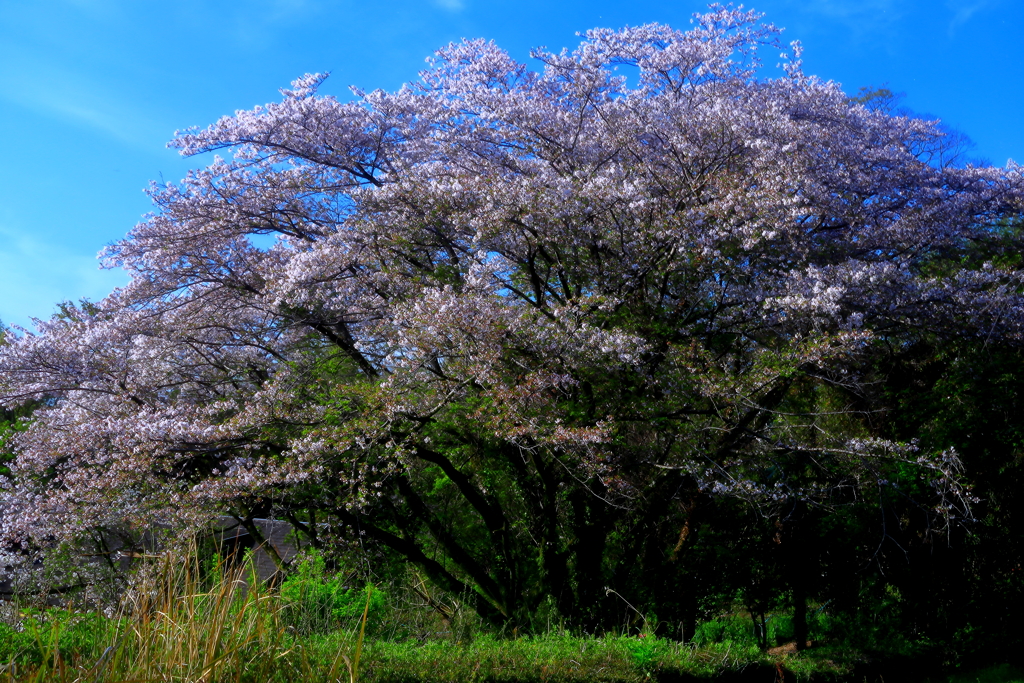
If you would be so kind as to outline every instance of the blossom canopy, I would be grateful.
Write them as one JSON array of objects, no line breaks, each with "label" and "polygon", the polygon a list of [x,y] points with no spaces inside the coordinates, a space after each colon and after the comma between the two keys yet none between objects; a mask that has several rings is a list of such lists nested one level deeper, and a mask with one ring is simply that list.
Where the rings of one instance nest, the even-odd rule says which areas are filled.
[{"label": "blossom canopy", "polygon": [[[4,537],[25,546],[107,525],[196,525],[225,509],[243,520],[276,513],[312,528],[313,511],[360,530],[421,566],[445,588],[475,590],[482,612],[507,620],[554,594],[569,615],[598,590],[564,568],[583,565],[580,533],[608,538],[630,511],[699,493],[768,502],[796,498],[823,503],[837,488],[885,480],[885,463],[899,460],[929,473],[940,507],[961,499],[955,452],[926,453],[878,434],[862,418],[870,408],[835,409],[806,396],[866,396],[867,361],[877,348],[925,336],[972,336],[1012,345],[1022,342],[1024,272],[1009,254],[1019,247],[1007,226],[1024,206],[1023,170],[960,165],[941,125],[850,98],[838,85],[803,73],[797,45],[782,46],[778,30],[751,12],[715,6],[686,32],[659,25],[587,32],[574,52],[535,52],[536,72],[482,39],[454,43],[438,51],[419,80],[395,92],[356,92],[349,103],[316,94],[324,74],[300,77],[279,101],[179,134],[171,144],[186,156],[220,150],[227,154],[176,184],[151,186],[156,212],[104,252],[105,265],[127,269],[132,281],[97,304],[65,305],[62,313],[0,346],[0,397],[5,405],[36,404],[31,421],[10,443],[16,455],[0,499]],[[434,495],[446,486],[469,520],[457,532]],[[758,53],[782,54],[778,75],[766,78]],[[403,530],[421,524],[436,548]]]}]

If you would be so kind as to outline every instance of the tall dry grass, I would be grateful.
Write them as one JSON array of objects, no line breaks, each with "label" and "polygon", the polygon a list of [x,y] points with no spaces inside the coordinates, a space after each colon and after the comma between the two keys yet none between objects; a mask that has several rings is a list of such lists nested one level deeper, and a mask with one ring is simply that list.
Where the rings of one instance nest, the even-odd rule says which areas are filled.
[{"label": "tall dry grass", "polygon": [[[0,683],[126,683],[133,682],[188,683],[249,683],[309,681],[357,681],[366,617],[365,611],[358,635],[341,641],[332,659],[311,655],[281,617],[286,606],[279,596],[257,579],[246,563],[232,568],[220,562],[204,571],[192,552],[182,558],[167,553],[147,580],[137,584],[125,599],[119,615],[103,622],[92,634],[96,644],[70,656],[61,645],[63,626],[55,622],[44,628],[32,621],[34,656],[15,659],[0,670]],[[345,652],[347,646],[354,650],[351,657]]]}]

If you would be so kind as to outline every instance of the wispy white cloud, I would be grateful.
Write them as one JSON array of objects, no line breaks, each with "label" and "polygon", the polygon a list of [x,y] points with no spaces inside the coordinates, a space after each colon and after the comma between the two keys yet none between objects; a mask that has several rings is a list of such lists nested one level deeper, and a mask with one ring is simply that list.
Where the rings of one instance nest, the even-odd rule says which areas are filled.
[{"label": "wispy white cloud", "polygon": [[845,19],[854,17],[861,18],[868,16],[874,16],[880,20],[886,20],[891,16],[897,13],[904,4],[898,0],[817,0],[816,2],[804,3],[805,10]]},{"label": "wispy white cloud", "polygon": [[[250,0],[250,2],[238,5],[230,15],[230,32],[234,41],[237,45],[246,49],[258,49],[274,43],[274,35],[279,33],[284,26],[311,21],[315,15],[323,9],[322,3],[317,0]],[[205,10],[199,14],[211,11],[212,5],[207,5]]]},{"label": "wispy white cloud", "polygon": [[460,12],[465,8],[465,4],[464,0],[433,0],[434,4],[442,9],[451,12]]},{"label": "wispy white cloud", "polygon": [[0,50],[0,60],[21,65],[19,70],[10,69],[0,72],[0,99],[28,108],[41,114],[89,128],[130,147],[151,152],[154,148],[154,138],[162,139],[170,128],[158,124],[154,117],[122,94],[100,86],[72,70],[48,64],[46,58],[28,54],[13,54],[15,50]]},{"label": "wispy white cloud", "polygon": [[98,16],[108,18],[120,14],[123,7],[113,0],[64,0],[64,3],[69,5],[92,16]]},{"label": "wispy white cloud", "polygon": [[268,4],[272,12],[280,16],[286,16],[304,12],[314,9],[316,4],[310,0],[269,0]]},{"label": "wispy white cloud", "polygon": [[996,0],[946,0],[946,6],[953,14],[948,27],[948,31],[951,36],[957,28],[971,20],[978,12],[996,4]]},{"label": "wispy white cloud", "polygon": [[115,288],[127,283],[127,276],[121,271],[99,271],[97,260],[92,255],[73,253],[58,245],[46,244],[0,224],[0,319],[7,325],[14,324],[29,327],[31,318],[48,318],[55,310],[57,302],[85,298],[98,301]]},{"label": "wispy white cloud", "polygon": [[908,13],[907,4],[901,0],[817,0],[810,2],[803,0],[785,0],[797,12],[815,20],[823,19],[843,25],[856,39],[866,39],[876,37],[888,38],[896,29],[896,24]]}]

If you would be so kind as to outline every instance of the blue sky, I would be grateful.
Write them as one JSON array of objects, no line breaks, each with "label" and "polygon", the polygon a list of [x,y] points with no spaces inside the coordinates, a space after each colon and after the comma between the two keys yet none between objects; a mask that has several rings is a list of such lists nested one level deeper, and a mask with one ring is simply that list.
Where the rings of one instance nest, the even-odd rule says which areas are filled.
[{"label": "blue sky", "polygon": [[[347,98],[350,83],[366,89],[394,89],[415,78],[426,56],[439,46],[463,37],[487,37],[525,61],[532,46],[574,47],[576,32],[599,26],[618,27],[655,21],[686,28],[693,13],[706,9],[706,3],[687,0],[548,1],[528,0],[247,0],[238,3],[225,0],[0,0],[0,321],[28,326],[32,317],[49,317],[59,300],[97,299],[125,281],[123,273],[97,270],[96,252],[128,231],[150,207],[142,190],[151,179],[177,180],[204,159],[182,159],[164,146],[176,129],[213,123],[219,116],[277,99],[277,90],[308,71],[333,72],[323,91]],[[784,39],[804,42],[806,71],[841,83],[851,93],[866,85],[885,85],[906,95],[905,106],[943,120],[975,140],[974,156],[1002,166],[1009,157],[1024,163],[1024,3],[1019,0],[763,0],[745,3],[785,30]]]}]

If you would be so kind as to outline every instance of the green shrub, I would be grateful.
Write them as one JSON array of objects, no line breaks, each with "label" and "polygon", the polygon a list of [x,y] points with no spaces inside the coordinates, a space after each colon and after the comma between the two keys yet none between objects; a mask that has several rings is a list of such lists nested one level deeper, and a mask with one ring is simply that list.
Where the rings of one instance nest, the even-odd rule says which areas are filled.
[{"label": "green shrub", "polygon": [[69,662],[98,655],[102,649],[104,641],[116,630],[116,623],[98,614],[92,613],[76,613],[61,609],[27,610],[27,616],[20,622],[19,629],[0,622],[0,665],[15,661],[38,664],[57,655]]},{"label": "green shrub", "polygon": [[379,623],[387,602],[385,593],[369,583],[361,588],[345,586],[345,577],[340,574],[330,574],[326,569],[324,559],[319,553],[310,551],[299,562],[294,571],[280,586],[280,595],[284,605],[283,615],[284,623],[301,635],[316,633],[326,633],[340,628],[344,629],[357,626],[369,604],[367,628],[371,630]]},{"label": "green shrub", "polygon": [[[743,646],[756,645],[758,641],[753,620],[747,615],[729,614],[698,624],[692,642],[695,646],[704,646],[712,644],[730,642]],[[845,637],[849,629],[845,623],[840,624],[835,617],[820,609],[808,614],[808,633],[811,640],[829,639],[841,634]],[[791,614],[783,613],[775,613],[768,615],[765,625],[769,647],[792,641],[794,636],[793,618]]]},{"label": "green shrub", "polygon": [[747,617],[742,617],[738,615],[726,615],[715,619],[700,623],[697,627],[692,641],[695,646],[703,646],[711,644],[727,642],[741,643],[745,645],[756,643],[756,638],[753,632],[753,622]]}]

